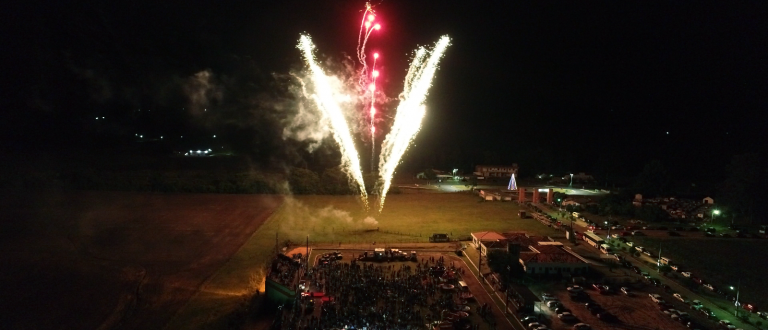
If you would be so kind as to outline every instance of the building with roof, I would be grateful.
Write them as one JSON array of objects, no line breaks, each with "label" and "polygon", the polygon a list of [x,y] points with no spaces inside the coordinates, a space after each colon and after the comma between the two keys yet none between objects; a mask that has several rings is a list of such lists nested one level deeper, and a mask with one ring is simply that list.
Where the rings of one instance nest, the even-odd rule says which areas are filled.
[{"label": "building with roof", "polygon": [[579,256],[572,252],[565,250],[561,242],[555,242],[543,237],[530,236],[525,233],[517,232],[519,233],[506,233],[502,234],[509,245],[518,245],[517,249],[506,247],[511,252],[517,250],[519,255],[519,261],[524,270],[529,274],[569,274],[574,275],[585,274],[588,269],[588,264]]},{"label": "building with roof", "polygon": [[482,232],[477,232],[471,233],[472,241],[474,246],[482,251],[481,242],[492,242],[502,240],[506,238],[500,234],[496,232],[488,231],[484,231]]}]

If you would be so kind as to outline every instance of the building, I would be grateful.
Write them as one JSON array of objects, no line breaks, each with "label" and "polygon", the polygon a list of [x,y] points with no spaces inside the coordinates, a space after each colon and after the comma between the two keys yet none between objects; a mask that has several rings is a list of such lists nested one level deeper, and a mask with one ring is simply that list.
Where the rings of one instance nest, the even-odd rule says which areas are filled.
[{"label": "building", "polygon": [[509,166],[485,165],[477,165],[473,174],[483,177],[488,178],[510,178],[513,174],[518,175],[518,164],[513,164]]},{"label": "building", "polygon": [[[564,249],[562,243],[554,242],[542,237],[529,236],[524,233],[504,233],[508,244],[519,246],[519,261],[524,270],[529,274],[563,274],[578,275],[586,273],[588,269],[587,263],[580,257]],[[516,250],[508,247],[509,252]]]},{"label": "building", "polygon": [[498,233],[489,231],[479,232],[471,233],[472,240],[474,246],[480,249],[482,254],[485,255],[482,249],[481,242],[492,242],[506,239],[505,237]]}]

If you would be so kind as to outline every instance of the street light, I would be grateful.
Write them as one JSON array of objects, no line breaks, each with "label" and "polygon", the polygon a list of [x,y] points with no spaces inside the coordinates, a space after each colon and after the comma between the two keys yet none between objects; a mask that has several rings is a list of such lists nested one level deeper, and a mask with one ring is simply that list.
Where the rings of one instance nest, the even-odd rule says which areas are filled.
[{"label": "street light", "polygon": [[720,215],[720,210],[714,209],[712,212],[712,220],[713,224],[715,220],[715,216]]},{"label": "street light", "polygon": [[570,182],[569,187],[572,188],[573,178],[574,174],[572,172],[570,175]]},{"label": "street light", "polygon": [[[738,316],[739,301],[740,285],[740,278],[738,281],[737,287],[735,288],[736,292],[736,299],[734,305],[736,307],[735,310],[735,314],[737,318]],[[734,287],[732,286],[729,287],[731,288],[729,289],[734,290]]]}]

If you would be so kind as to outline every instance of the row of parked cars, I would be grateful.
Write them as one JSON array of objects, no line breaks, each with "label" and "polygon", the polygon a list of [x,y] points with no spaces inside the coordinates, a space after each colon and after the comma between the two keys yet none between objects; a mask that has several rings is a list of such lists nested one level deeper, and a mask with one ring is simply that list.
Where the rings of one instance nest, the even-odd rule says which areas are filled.
[{"label": "row of parked cars", "polygon": [[[719,295],[730,301],[736,301],[736,296],[731,292],[725,291],[695,275],[690,271],[684,269],[681,265],[677,264],[666,258],[660,258],[662,263],[669,265],[672,270],[678,273],[682,276],[690,279],[695,283],[710,291]],[[641,246],[634,246],[633,242],[629,241],[624,241],[628,246],[636,248],[634,250],[654,258],[656,256],[649,250]],[[756,305],[749,303],[742,303],[742,307],[746,310],[755,313],[759,311]],[[767,318],[768,314],[762,313],[758,315],[763,318]],[[636,273],[641,274],[638,267],[633,267]]]}]

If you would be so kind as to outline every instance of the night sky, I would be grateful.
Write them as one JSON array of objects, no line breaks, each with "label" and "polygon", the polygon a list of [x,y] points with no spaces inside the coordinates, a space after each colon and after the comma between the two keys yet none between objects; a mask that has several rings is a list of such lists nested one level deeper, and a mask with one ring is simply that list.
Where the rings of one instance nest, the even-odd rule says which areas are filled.
[{"label": "night sky", "polygon": [[[403,0],[373,2],[384,29],[372,36],[368,48],[382,53],[383,88],[390,97],[398,94],[412,51],[419,45],[430,45],[445,33],[453,38],[430,93],[424,126],[403,164],[404,168],[453,167],[469,168],[478,163],[519,163],[524,173],[573,171],[637,173],[648,160],[660,159],[678,176],[701,178],[722,171],[733,154],[765,150],[764,126],[768,107],[768,3],[757,1],[683,2],[612,1],[600,2],[432,2]],[[354,54],[363,1],[181,2],[141,1],[120,2],[18,1],[3,9],[5,80],[2,90],[2,134],[7,156],[66,146],[97,151],[133,143],[135,134],[178,136],[187,135],[187,141],[165,140],[168,150],[188,148],[185,143],[211,143],[203,138],[217,133],[221,143],[254,157],[254,161],[279,159],[287,147],[281,136],[281,118],[259,100],[282,97],[277,76],[302,68],[301,56],[295,46],[301,32],[312,34],[321,58],[337,59]],[[193,75],[206,69],[212,73],[220,95],[213,103],[214,115],[193,112],[183,86]]]}]

